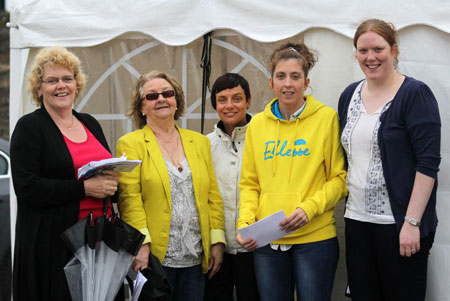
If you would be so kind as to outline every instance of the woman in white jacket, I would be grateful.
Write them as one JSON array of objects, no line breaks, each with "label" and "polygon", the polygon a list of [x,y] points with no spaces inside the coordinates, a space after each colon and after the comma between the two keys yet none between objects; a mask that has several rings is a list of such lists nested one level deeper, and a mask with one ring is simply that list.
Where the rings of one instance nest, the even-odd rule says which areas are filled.
[{"label": "woman in white jacket", "polygon": [[227,244],[222,264],[219,272],[206,282],[206,300],[233,300],[233,287],[236,287],[237,300],[259,300],[254,272],[252,252],[249,252],[236,242],[236,223],[238,215],[239,201],[239,191],[238,186],[241,168],[241,163],[247,125],[251,118],[247,111],[251,103],[251,97],[248,83],[241,75],[234,73],[228,73],[219,77],[213,85],[211,93],[211,105],[217,111],[220,121],[216,124],[213,132],[207,135],[211,142],[211,149],[214,167],[224,205],[225,221],[225,232]]}]

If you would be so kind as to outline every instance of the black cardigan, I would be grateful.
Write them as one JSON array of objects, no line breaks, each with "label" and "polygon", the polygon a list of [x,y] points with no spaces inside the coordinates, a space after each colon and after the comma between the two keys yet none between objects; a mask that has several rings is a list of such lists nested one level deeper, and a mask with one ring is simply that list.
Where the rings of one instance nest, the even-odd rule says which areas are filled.
[{"label": "black cardigan", "polygon": [[[14,300],[71,300],[63,268],[73,255],[59,237],[62,232],[77,222],[79,213],[79,202],[85,195],[83,181],[77,180],[71,155],[67,147],[62,134],[43,106],[33,112],[20,118],[16,126],[11,139],[11,154],[12,178],[18,204],[14,264]],[[74,116],[86,126],[106,149],[110,151],[100,125],[91,115],[73,112]]]}]

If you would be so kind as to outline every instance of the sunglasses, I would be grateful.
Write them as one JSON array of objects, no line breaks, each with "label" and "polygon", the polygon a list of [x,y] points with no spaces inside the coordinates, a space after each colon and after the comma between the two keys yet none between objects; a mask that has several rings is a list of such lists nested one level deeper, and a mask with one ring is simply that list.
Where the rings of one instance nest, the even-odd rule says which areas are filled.
[{"label": "sunglasses", "polygon": [[160,97],[158,96],[161,95],[165,98],[169,98],[174,96],[175,95],[175,91],[173,90],[168,90],[158,93],[157,92],[151,93],[146,94],[145,97],[146,100],[150,100],[151,101],[156,100]]}]

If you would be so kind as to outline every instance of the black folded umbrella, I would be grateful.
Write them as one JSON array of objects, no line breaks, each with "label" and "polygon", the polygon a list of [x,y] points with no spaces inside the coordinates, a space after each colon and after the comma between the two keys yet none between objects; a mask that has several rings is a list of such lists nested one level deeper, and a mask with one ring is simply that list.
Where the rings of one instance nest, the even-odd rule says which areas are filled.
[{"label": "black folded umbrella", "polygon": [[115,297],[131,265],[133,260],[141,246],[145,236],[137,230],[123,221],[113,212],[113,218],[108,221],[106,214],[109,202],[109,197],[105,201],[105,206],[104,215],[96,219],[94,227],[91,225],[92,219],[92,213],[87,217],[74,225],[61,234],[61,237],[68,247],[74,252],[74,256],[64,268],[70,291],[72,300],[94,301],[113,300]]}]

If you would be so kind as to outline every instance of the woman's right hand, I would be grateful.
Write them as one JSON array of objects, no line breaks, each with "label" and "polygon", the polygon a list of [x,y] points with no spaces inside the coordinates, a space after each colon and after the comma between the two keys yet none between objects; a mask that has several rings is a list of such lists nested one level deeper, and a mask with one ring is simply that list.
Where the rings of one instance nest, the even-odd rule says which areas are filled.
[{"label": "woman's right hand", "polygon": [[247,250],[250,251],[252,251],[256,249],[257,244],[256,240],[250,238],[246,239],[243,239],[239,232],[236,238],[236,239],[239,244]]},{"label": "woman's right hand", "polygon": [[119,176],[118,172],[110,170],[104,170],[102,173],[95,176],[84,181],[85,195],[91,197],[100,198],[100,199],[108,197],[114,195],[117,190]]},{"label": "woman's right hand", "polygon": [[132,264],[132,267],[135,272],[137,272],[140,270],[146,269],[148,266],[149,257],[150,251],[150,244],[148,243],[143,245],[142,245]]}]

